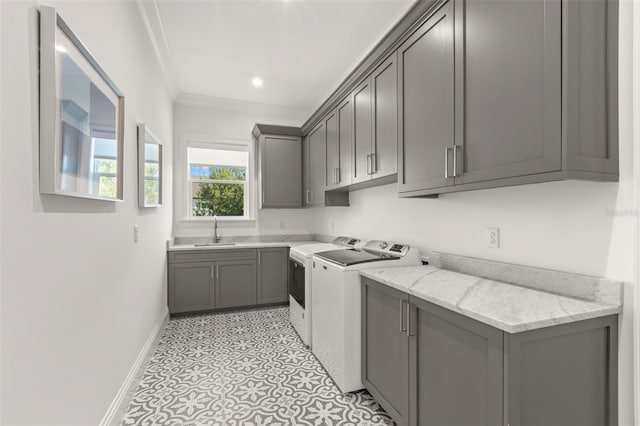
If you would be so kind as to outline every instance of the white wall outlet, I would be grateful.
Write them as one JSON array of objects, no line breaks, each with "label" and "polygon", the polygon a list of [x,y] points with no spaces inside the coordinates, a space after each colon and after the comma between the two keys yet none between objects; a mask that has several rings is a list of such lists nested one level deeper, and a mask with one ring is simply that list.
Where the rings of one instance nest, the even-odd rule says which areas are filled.
[{"label": "white wall outlet", "polygon": [[499,249],[500,247],[500,229],[496,227],[489,227],[491,228],[487,228],[487,234],[488,248],[492,248]]},{"label": "white wall outlet", "polygon": [[331,230],[334,231],[335,231],[335,222],[332,221],[331,224]]},{"label": "white wall outlet", "polygon": [[285,221],[280,221],[280,229],[284,229],[286,228],[286,224]]},{"label": "white wall outlet", "polygon": [[138,243],[139,241],[139,227],[138,225],[134,225],[133,228],[133,241],[134,243]]}]

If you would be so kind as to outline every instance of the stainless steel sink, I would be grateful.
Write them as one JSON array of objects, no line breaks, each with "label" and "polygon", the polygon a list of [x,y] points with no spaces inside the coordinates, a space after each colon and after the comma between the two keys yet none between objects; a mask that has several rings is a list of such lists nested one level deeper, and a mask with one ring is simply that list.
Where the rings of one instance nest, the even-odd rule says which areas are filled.
[{"label": "stainless steel sink", "polygon": [[193,247],[207,247],[212,246],[210,247],[227,246],[233,246],[236,244],[234,243],[198,243],[193,245],[195,246]]}]

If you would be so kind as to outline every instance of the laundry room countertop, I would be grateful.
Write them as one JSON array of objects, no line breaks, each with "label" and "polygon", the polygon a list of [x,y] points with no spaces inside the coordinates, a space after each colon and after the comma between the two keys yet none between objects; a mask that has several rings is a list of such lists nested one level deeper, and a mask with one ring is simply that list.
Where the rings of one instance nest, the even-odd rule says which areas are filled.
[{"label": "laundry room countertop", "polygon": [[510,333],[514,333],[620,313],[622,309],[622,282],[599,280],[595,286],[593,277],[585,277],[585,284],[591,285],[593,290],[588,298],[574,297],[562,294],[562,283],[558,283],[558,293],[523,286],[437,268],[432,266],[413,266],[370,269],[361,270],[360,275],[407,293],[418,298],[435,304]]}]

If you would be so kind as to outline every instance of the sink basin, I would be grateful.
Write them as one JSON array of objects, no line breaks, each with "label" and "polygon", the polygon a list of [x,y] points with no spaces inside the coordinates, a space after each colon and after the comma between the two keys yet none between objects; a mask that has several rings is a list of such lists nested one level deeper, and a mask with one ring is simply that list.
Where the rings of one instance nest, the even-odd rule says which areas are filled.
[{"label": "sink basin", "polygon": [[193,245],[195,246],[193,247],[207,247],[212,246],[210,247],[225,246],[232,246],[236,244],[234,243],[198,243]]}]

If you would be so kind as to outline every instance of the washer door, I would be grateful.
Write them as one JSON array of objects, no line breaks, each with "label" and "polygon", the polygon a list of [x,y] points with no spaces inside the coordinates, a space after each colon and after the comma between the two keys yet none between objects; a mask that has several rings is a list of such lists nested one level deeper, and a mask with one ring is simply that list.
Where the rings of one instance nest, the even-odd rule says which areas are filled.
[{"label": "washer door", "polygon": [[293,259],[289,257],[289,272],[288,276],[289,282],[289,293],[303,309],[305,306],[305,266]]}]

